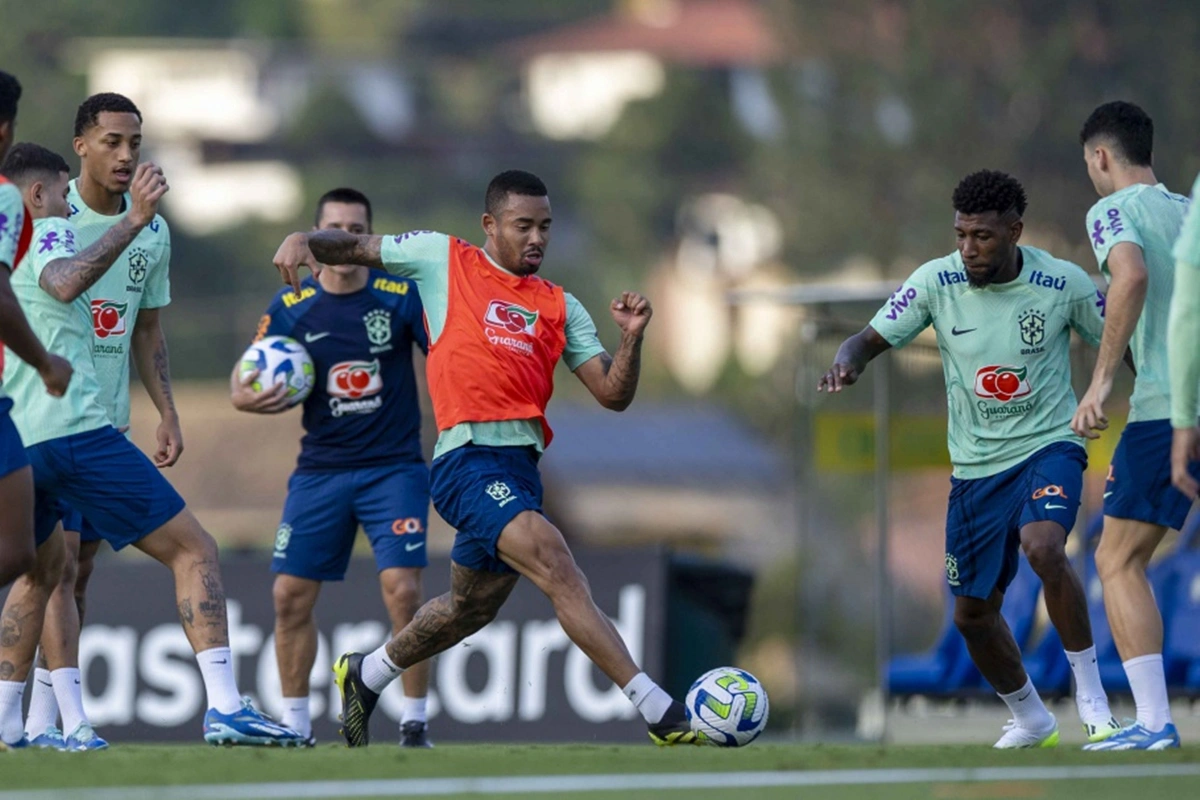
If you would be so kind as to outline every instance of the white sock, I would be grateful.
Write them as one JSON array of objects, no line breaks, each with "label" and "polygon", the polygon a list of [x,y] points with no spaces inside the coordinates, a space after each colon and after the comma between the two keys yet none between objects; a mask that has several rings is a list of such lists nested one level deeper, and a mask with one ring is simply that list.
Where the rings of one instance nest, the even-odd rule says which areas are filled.
[{"label": "white sock", "polygon": [[64,736],[70,735],[81,723],[87,721],[84,713],[82,701],[82,690],[80,672],[79,668],[60,668],[50,673],[55,695],[61,710],[63,721],[63,730]]},{"label": "white sock", "polygon": [[26,734],[31,740],[44,733],[56,724],[58,716],[58,707],[50,671],[42,668],[36,668],[31,691],[29,710],[27,715],[25,728]]},{"label": "white sock", "polygon": [[377,693],[381,693],[388,685],[402,674],[404,669],[396,665],[387,655],[385,643],[376,650],[364,656],[361,667],[362,678],[367,687]]},{"label": "white sock", "polygon": [[661,721],[673,702],[671,697],[643,672],[639,672],[622,690],[623,692],[640,712],[648,724],[655,724]]},{"label": "white sock", "polygon": [[[1108,711],[1107,696],[1100,677],[1094,644],[1086,650],[1077,652],[1065,651],[1075,679],[1077,704],[1081,704],[1086,700],[1091,700],[1090,707],[1099,712]],[[1110,711],[1107,716],[1112,716]]]},{"label": "white sock", "polygon": [[1032,731],[1041,731],[1050,727],[1053,723],[1053,717],[1047,709],[1029,678],[1021,689],[1009,694],[998,694],[1012,712],[1014,722],[1020,727]]},{"label": "white sock", "polygon": [[241,708],[241,698],[237,688],[232,662],[230,647],[219,647],[195,653],[205,686],[208,700],[208,707],[215,708],[220,714],[230,714]]},{"label": "white sock", "polygon": [[401,725],[413,721],[421,722],[423,723],[427,721],[427,697],[410,697],[406,695],[404,699],[402,713]]},{"label": "white sock", "polygon": [[22,701],[25,688],[25,681],[0,681],[0,740],[8,744],[14,744],[22,739],[24,732],[21,720],[22,708]]},{"label": "white sock", "polygon": [[1156,732],[1163,730],[1166,725],[1173,723],[1165,681],[1163,659],[1162,654],[1152,654],[1124,661],[1123,666],[1129,681],[1136,706],[1137,721],[1149,730]]},{"label": "white sock", "polygon": [[312,735],[310,704],[308,696],[296,698],[284,698],[284,710],[281,721],[283,725],[296,731],[306,738]]}]

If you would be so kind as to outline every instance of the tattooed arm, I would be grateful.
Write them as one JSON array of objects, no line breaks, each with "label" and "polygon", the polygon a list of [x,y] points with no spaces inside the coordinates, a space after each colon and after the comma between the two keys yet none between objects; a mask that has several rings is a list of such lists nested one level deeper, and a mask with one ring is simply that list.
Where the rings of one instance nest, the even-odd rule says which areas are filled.
[{"label": "tattooed arm", "polygon": [[117,258],[132,242],[144,227],[155,218],[159,200],[169,190],[160,168],[148,162],[138,167],[131,185],[132,204],[129,212],[97,241],[76,255],[55,260],[45,266],[39,278],[40,287],[60,302],[73,302],[103,276]]},{"label": "tattooed arm", "polygon": [[161,421],[157,431],[158,447],[152,458],[158,467],[169,467],[176,463],[183,449],[182,433],[178,416],[174,403],[170,379],[167,344],[160,324],[158,307],[140,309],[131,338],[132,355],[142,382],[160,415]]},{"label": "tattooed arm", "polygon": [[289,235],[279,247],[274,258],[274,263],[285,283],[290,284],[298,295],[301,291],[299,269],[306,266],[314,275],[318,275],[323,264],[335,265],[353,264],[381,270],[385,268],[381,257],[382,236],[365,234],[359,235],[336,229],[326,229]]},{"label": "tattooed arm", "polygon": [[635,395],[640,375],[641,353],[644,330],[652,315],[652,310],[649,300],[637,293],[626,292],[612,302],[610,310],[614,320],[622,331],[621,343],[614,356],[603,352],[576,368],[575,373],[602,406],[615,411],[623,411],[631,404]]}]

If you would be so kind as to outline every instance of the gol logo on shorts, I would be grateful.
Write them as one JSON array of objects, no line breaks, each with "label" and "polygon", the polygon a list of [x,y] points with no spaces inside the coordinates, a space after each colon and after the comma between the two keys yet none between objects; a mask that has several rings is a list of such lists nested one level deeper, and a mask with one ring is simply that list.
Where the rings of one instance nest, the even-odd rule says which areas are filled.
[{"label": "gol logo on shorts", "polygon": [[420,519],[418,518],[405,518],[394,520],[392,527],[392,532],[396,535],[401,535],[422,533],[424,529]]},{"label": "gol logo on shorts", "polygon": [[1047,497],[1060,497],[1064,499],[1069,499],[1063,488],[1058,485],[1050,485],[1037,489],[1032,496],[1032,500],[1038,500]]}]

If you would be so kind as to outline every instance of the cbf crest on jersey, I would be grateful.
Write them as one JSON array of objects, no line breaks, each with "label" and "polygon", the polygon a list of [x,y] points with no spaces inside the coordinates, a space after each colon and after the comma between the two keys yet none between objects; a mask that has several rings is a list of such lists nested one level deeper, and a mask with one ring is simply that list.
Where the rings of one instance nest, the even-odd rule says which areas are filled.
[{"label": "cbf crest on jersey", "polygon": [[1030,309],[1021,314],[1018,319],[1018,325],[1022,342],[1030,348],[1021,350],[1022,355],[1026,355],[1040,352],[1045,348],[1041,347],[1045,337],[1045,316],[1036,309]]},{"label": "cbf crest on jersey", "polygon": [[150,261],[149,254],[145,249],[138,247],[133,247],[128,252],[128,263],[129,265],[128,276],[131,283],[136,285],[141,283],[145,280]]},{"label": "cbf crest on jersey", "polygon": [[375,309],[365,314],[363,319],[368,339],[372,345],[369,352],[376,353],[391,349],[392,328],[390,312],[384,309]]}]

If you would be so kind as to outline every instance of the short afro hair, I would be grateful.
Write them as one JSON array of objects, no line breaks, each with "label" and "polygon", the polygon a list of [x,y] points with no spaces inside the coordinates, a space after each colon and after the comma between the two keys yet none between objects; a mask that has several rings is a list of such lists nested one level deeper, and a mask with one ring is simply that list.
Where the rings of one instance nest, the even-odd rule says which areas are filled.
[{"label": "short afro hair", "polygon": [[22,94],[22,86],[14,75],[0,70],[0,124],[13,121],[17,117],[18,103]]},{"label": "short afro hair", "polygon": [[497,216],[502,208],[508,196],[512,194],[537,197],[544,197],[548,195],[548,191],[543,181],[531,173],[519,170],[509,170],[496,175],[489,184],[485,196],[485,211],[492,216]]},{"label": "short afro hair", "polygon": [[325,204],[330,202],[362,205],[366,211],[368,226],[372,225],[372,206],[366,195],[355,189],[347,187],[340,187],[331,190],[322,195],[317,202],[314,220],[314,225],[319,225]]},{"label": "short afro hair", "polygon": [[62,156],[40,145],[32,143],[19,143],[12,147],[0,168],[0,174],[14,183],[23,188],[39,177],[53,177],[63,173],[70,173],[69,166]]},{"label": "short afro hair", "polygon": [[1152,160],[1154,125],[1151,118],[1140,106],[1124,101],[1113,101],[1097,107],[1086,120],[1080,132],[1080,144],[1085,146],[1097,138],[1107,139],[1123,160],[1134,166],[1152,166]]},{"label": "short afro hair", "polygon": [[954,191],[952,198],[953,206],[957,212],[971,215],[994,211],[1003,216],[1014,211],[1018,217],[1023,216],[1027,206],[1026,194],[1020,182],[1006,173],[990,170],[982,170],[971,174],[962,179]]},{"label": "short afro hair", "polygon": [[100,114],[105,112],[122,113],[131,113],[137,116],[138,120],[142,122],[142,114],[136,105],[128,98],[123,95],[115,93],[100,93],[88,97],[78,108],[75,120],[74,133],[76,137],[82,136],[86,131],[98,124],[98,118]]}]

